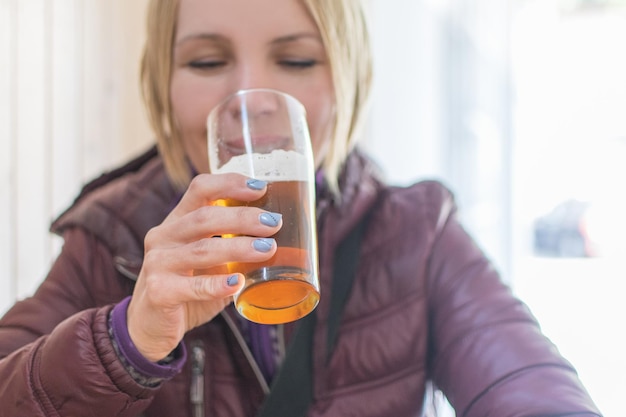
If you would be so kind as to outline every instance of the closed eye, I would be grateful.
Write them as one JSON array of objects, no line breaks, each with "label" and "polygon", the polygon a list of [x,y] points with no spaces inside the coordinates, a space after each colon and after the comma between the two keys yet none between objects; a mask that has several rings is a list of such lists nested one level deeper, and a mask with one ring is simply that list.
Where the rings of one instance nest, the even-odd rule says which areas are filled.
[{"label": "closed eye", "polygon": [[206,70],[209,69],[213,69],[222,67],[226,65],[226,61],[219,61],[221,60],[213,61],[200,60],[198,61],[193,61],[188,63],[188,66],[194,69],[202,69]]},{"label": "closed eye", "polygon": [[313,59],[289,59],[287,60],[283,60],[279,61],[279,65],[289,68],[294,69],[304,69],[312,67],[316,65],[317,61]]}]

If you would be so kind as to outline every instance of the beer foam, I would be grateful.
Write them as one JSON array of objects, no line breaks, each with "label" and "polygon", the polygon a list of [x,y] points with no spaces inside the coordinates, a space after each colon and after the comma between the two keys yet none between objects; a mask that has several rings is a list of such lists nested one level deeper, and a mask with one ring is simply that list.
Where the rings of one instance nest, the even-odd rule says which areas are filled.
[{"label": "beer foam", "polygon": [[308,168],[309,162],[305,156],[295,151],[287,151],[279,149],[275,150],[268,154],[258,154],[258,153],[236,156],[232,158],[224,165],[217,170],[216,173],[241,173],[257,179],[268,181],[307,181],[309,173]]}]

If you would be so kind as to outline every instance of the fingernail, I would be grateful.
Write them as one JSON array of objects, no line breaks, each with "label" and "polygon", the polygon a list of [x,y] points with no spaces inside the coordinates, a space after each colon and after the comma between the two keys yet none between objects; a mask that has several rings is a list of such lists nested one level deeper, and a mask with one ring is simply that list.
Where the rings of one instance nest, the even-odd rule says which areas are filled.
[{"label": "fingernail", "polygon": [[278,213],[265,212],[260,215],[260,222],[264,225],[271,227],[277,227],[280,222],[282,218],[282,215]]},{"label": "fingernail", "polygon": [[254,240],[253,245],[254,249],[260,252],[269,252],[272,248],[274,244],[274,239],[270,238],[261,238]]},{"label": "fingernail", "polygon": [[267,182],[262,180],[256,179],[248,179],[246,182],[248,188],[255,190],[261,190],[265,188],[267,184]]},{"label": "fingernail", "polygon": [[227,279],[227,285],[231,287],[235,286],[238,284],[239,280],[239,275],[237,274],[236,274],[229,276]]}]

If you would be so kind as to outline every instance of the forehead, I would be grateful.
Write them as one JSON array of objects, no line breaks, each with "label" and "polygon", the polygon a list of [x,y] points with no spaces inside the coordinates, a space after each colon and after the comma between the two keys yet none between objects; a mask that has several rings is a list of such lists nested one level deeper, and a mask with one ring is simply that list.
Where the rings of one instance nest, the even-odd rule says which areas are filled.
[{"label": "forehead", "polygon": [[270,36],[275,33],[277,37],[289,32],[300,32],[307,31],[318,32],[316,25],[301,0],[180,0],[177,21],[177,29],[176,38],[180,39],[186,36],[201,33],[213,32],[228,35],[247,34],[252,35],[264,33]]}]

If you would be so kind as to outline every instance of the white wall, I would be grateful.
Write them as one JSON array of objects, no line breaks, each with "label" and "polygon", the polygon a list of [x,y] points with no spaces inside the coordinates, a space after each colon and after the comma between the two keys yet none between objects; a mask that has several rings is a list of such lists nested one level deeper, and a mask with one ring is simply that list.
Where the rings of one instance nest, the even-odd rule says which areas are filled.
[{"label": "white wall", "polygon": [[509,60],[510,1],[494,2],[487,0],[371,0],[375,73],[374,96],[366,146],[383,168],[390,182],[403,185],[419,179],[432,178],[442,180],[455,194],[464,224],[501,272],[505,281],[510,281],[510,214],[511,106]]},{"label": "white wall", "polygon": [[138,86],[138,61],[143,38],[145,0],[0,0],[0,289],[0,313],[15,300],[31,293],[42,280],[61,243],[47,233],[50,220],[71,202],[85,181],[149,145],[151,138],[140,102]]},{"label": "white wall", "polygon": [[406,184],[417,179],[446,177],[443,135],[441,121],[443,87],[442,50],[444,41],[441,26],[444,10],[431,6],[426,1],[402,0],[372,0],[370,10],[375,78],[373,90],[371,117],[365,143],[366,147],[382,166],[389,181],[398,184]]}]

